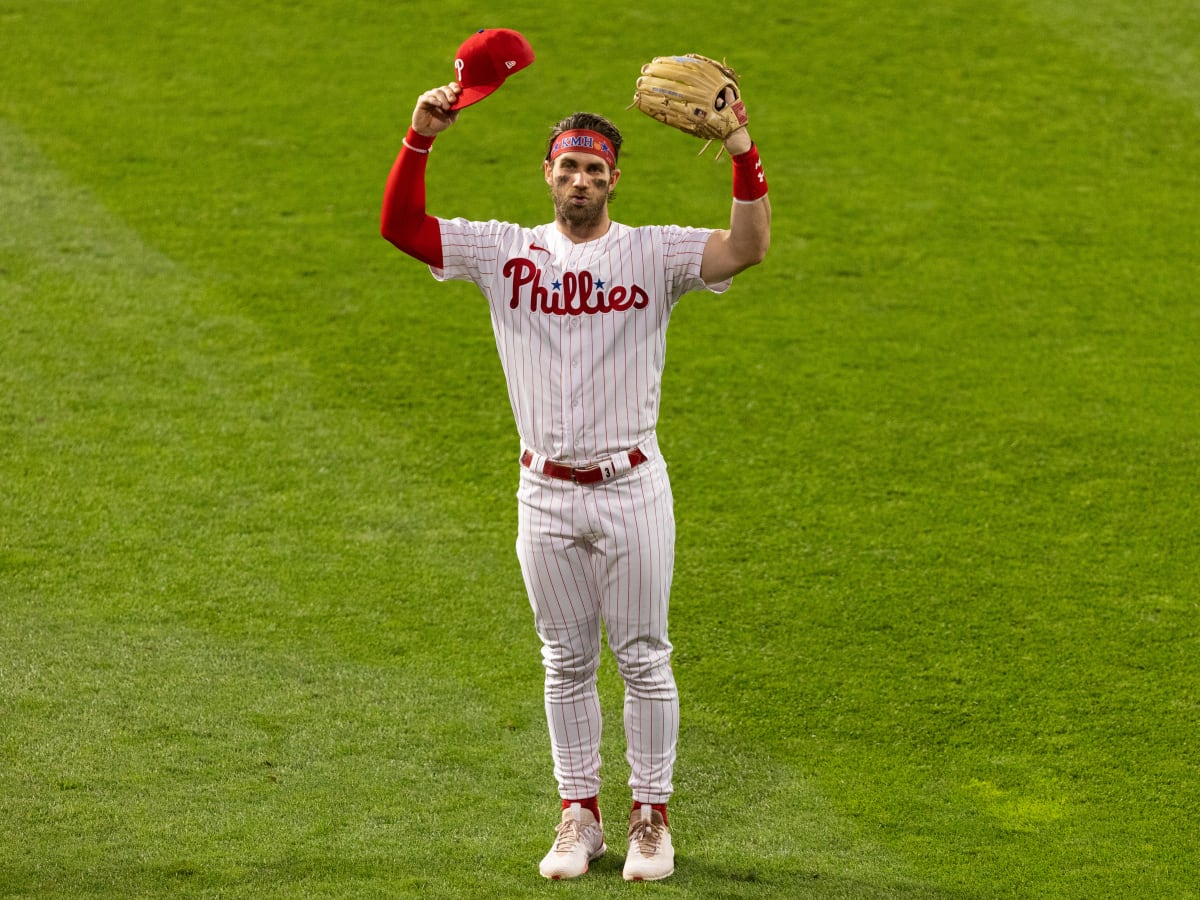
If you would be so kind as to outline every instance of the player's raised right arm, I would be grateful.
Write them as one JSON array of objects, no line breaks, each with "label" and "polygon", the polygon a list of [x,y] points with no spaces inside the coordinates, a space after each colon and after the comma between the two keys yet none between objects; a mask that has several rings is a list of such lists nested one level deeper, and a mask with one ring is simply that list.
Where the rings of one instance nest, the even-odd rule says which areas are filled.
[{"label": "player's raised right arm", "polygon": [[461,90],[457,82],[425,92],[418,100],[412,116],[412,124],[390,173],[385,190],[381,218],[381,234],[400,250],[429,265],[440,268],[443,261],[440,228],[437,219],[426,212],[425,170],[434,138],[457,120],[457,112],[449,109]]}]

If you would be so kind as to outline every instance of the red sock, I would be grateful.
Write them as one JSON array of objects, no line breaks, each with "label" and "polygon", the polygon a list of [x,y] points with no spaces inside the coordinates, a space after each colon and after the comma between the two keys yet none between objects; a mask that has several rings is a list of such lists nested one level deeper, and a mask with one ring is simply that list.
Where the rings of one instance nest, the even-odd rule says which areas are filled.
[{"label": "red sock", "polygon": [[660,804],[653,803],[649,804],[634,800],[633,803],[633,809],[635,811],[643,806],[648,805],[659,812],[663,819],[664,824],[669,828],[667,809],[667,804],[664,803]]},{"label": "red sock", "polygon": [[562,799],[562,809],[567,809],[572,803],[578,803],[582,808],[590,811],[599,823],[601,819],[597,796],[587,798],[570,800],[566,799]]}]

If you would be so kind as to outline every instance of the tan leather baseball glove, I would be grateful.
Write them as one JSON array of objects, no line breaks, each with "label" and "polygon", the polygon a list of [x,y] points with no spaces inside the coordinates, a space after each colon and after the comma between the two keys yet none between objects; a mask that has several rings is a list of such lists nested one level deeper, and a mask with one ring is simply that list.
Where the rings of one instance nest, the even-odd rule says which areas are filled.
[{"label": "tan leather baseball glove", "polygon": [[642,67],[632,104],[647,115],[672,127],[707,141],[701,152],[713,141],[724,141],[730,134],[747,125],[748,119],[741,96],[736,71],[724,64],[699,54],[657,57]]}]

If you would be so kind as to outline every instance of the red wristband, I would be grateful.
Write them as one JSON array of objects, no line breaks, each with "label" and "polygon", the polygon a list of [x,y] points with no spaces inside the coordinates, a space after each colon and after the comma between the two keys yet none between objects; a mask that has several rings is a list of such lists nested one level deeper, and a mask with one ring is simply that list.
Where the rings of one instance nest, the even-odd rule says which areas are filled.
[{"label": "red wristband", "polygon": [[748,151],[732,157],[733,171],[733,196],[735,200],[746,202],[756,201],[767,194],[768,188],[756,145],[752,145]]},{"label": "red wristband", "polygon": [[419,133],[410,127],[405,137],[403,142],[408,148],[421,153],[428,153],[434,141],[435,136],[427,136]]}]

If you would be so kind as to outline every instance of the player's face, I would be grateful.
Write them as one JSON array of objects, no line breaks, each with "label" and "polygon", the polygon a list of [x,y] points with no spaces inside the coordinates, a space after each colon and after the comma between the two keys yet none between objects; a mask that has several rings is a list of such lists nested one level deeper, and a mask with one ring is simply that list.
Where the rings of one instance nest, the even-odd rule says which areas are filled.
[{"label": "player's face", "polygon": [[571,225],[582,226],[594,225],[601,221],[605,213],[609,195],[619,176],[619,170],[610,170],[606,162],[593,154],[585,153],[567,153],[559,156],[551,163],[545,163],[546,180],[551,186],[557,218]]}]

